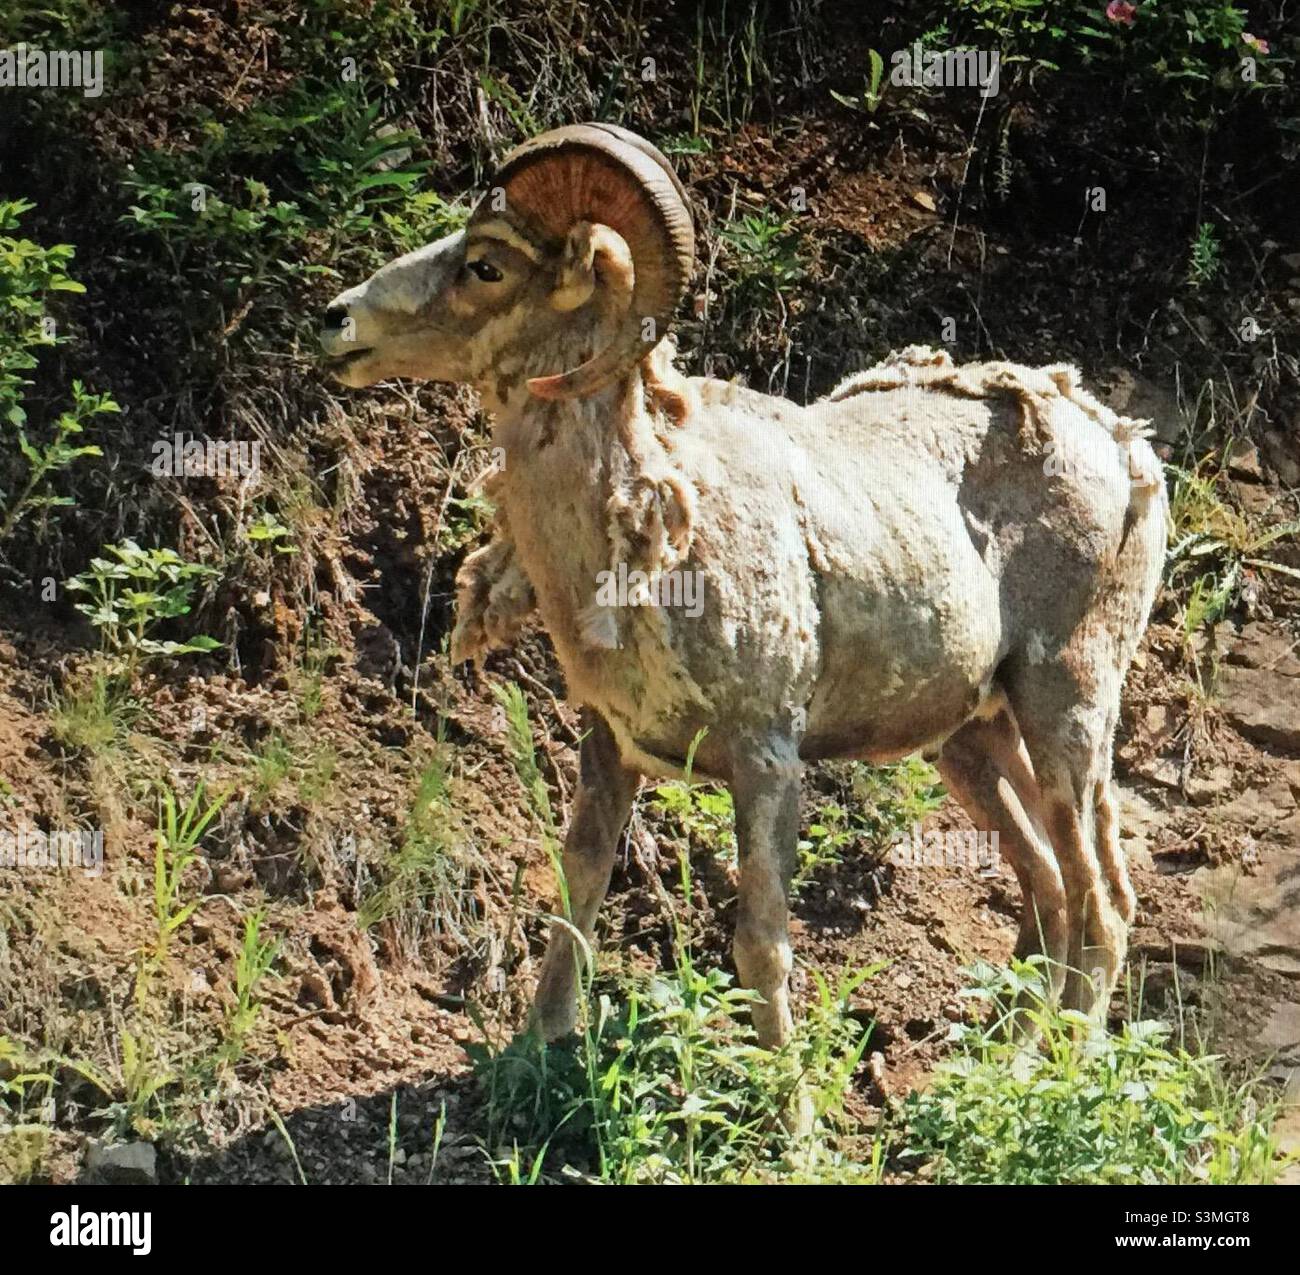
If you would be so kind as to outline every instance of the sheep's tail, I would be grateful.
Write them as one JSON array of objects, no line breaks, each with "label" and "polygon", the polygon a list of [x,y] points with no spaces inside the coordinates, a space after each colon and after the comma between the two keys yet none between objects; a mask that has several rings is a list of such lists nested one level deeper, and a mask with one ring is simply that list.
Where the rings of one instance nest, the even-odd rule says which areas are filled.
[{"label": "sheep's tail", "polygon": [[1061,395],[1104,427],[1120,448],[1130,480],[1130,496],[1121,533],[1120,552],[1127,545],[1134,525],[1149,516],[1157,517],[1163,527],[1167,502],[1162,465],[1150,441],[1155,433],[1150,421],[1119,415],[1082,386],[1077,368],[1070,365],[1059,365],[1043,370],[1050,374]]}]

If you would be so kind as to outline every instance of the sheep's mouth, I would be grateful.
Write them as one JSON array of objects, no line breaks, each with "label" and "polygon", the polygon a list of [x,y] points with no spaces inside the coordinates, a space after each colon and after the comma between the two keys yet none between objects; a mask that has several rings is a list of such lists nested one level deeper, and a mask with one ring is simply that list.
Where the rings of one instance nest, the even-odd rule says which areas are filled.
[{"label": "sheep's mouth", "polygon": [[366,347],[340,355],[326,356],[325,365],[330,371],[335,372],[346,368],[372,352],[372,347]]}]

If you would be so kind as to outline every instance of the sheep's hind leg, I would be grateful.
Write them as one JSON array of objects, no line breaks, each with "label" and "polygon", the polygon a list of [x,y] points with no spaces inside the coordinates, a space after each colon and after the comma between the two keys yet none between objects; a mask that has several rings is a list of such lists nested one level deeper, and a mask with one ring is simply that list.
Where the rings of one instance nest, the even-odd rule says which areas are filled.
[{"label": "sheep's hind leg", "polygon": [[[1011,709],[1005,706],[994,717],[972,719],[945,742],[937,767],[945,782],[980,831],[997,832],[999,848],[1005,850],[1021,888],[1023,903],[1021,925],[1015,952],[1021,958],[1040,953],[1048,957],[1050,994],[1059,995],[1065,976],[1069,936],[1066,923],[1066,896],[1053,849],[1039,818],[1039,792]],[[1011,1026],[1018,1031],[1023,1023],[1018,1015]]]},{"label": "sheep's hind leg", "polygon": [[1131,926],[1137,914],[1137,898],[1128,874],[1125,855],[1119,839],[1118,797],[1113,779],[1109,777],[1096,785],[1095,802],[1096,835],[1100,864],[1107,883],[1112,904],[1126,926]]},{"label": "sheep's hind leg", "polygon": [[[580,746],[580,776],[572,817],[565,840],[562,867],[568,902],[568,920],[590,943],[599,909],[607,891],[619,836],[628,818],[640,776],[622,765],[614,738],[605,720],[592,710],[583,709],[583,725],[586,733]],[[537,986],[530,1025],[549,1041],[571,1032],[576,1025],[578,964],[575,938],[567,925],[553,923]],[[565,916],[563,894],[555,914]]]},{"label": "sheep's hind leg", "polygon": [[1025,666],[1008,687],[1042,794],[1042,817],[1052,840],[1065,888],[1070,944],[1063,1005],[1103,1019],[1126,955],[1128,931],[1136,905],[1123,863],[1110,788],[1111,742],[1122,671],[1105,642],[1080,642],[1064,650],[1060,660]]}]

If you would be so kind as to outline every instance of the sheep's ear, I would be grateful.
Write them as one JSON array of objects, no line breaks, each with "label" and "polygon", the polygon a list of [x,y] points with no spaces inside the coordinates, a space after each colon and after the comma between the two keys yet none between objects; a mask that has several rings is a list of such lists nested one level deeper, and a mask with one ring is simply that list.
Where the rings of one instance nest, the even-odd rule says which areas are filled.
[{"label": "sheep's ear", "polygon": [[557,272],[556,285],[550,296],[551,307],[560,311],[573,311],[590,301],[599,281],[630,295],[633,281],[633,269],[630,251],[622,237],[607,226],[584,221],[574,224],[567,237]]}]

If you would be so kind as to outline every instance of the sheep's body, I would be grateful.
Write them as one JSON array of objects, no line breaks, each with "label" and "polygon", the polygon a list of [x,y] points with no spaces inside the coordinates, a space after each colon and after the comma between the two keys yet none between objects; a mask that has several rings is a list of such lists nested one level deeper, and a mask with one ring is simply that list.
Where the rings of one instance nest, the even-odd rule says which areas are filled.
[{"label": "sheep's body", "polygon": [[[734,953],[742,981],[761,995],[753,1013],[760,1041],[779,1045],[790,1033],[786,894],[796,855],[801,764],[823,757],[891,758],[924,748],[980,831],[997,832],[1026,899],[1018,952],[1045,954],[1066,1004],[1100,1013],[1118,976],[1136,903],[1120,849],[1110,760],[1122,682],[1155,594],[1164,554],[1165,505],[1159,464],[1136,423],[1118,418],[1081,389],[1073,369],[993,363],[955,367],[947,355],[913,347],[856,376],[810,407],[675,373],[662,331],[687,288],[694,245],[685,193],[663,156],[627,132],[602,123],[555,130],[515,150],[464,230],[388,265],[330,306],[321,340],[341,380],[358,387],[395,374],[474,383],[494,417],[493,440],[506,462],[490,484],[499,511],[493,541],[464,564],[453,656],[478,654],[515,633],[536,605],[585,720],[581,772],[563,857],[569,918],[554,927],[538,985],[534,1017],[549,1038],[575,1021],[575,928],[590,939],[640,777],[679,773],[694,749],[693,771],[726,780],[734,793],[740,874]],[[635,587],[684,581],[702,583],[700,606],[645,606],[608,594],[611,577]]]},{"label": "sheep's body", "polygon": [[[792,866],[800,763],[837,756],[887,760],[925,749],[982,831],[998,831],[1027,900],[1018,951],[1046,953],[1069,1004],[1101,1012],[1122,964],[1135,903],[1119,846],[1110,754],[1122,683],[1158,586],[1165,544],[1165,504],[1159,464],[1136,421],[1118,418],[1079,387],[1075,370],[994,363],[955,367],[946,355],[914,347],[849,381],[809,408],[709,380],[674,381],[661,351],[653,380],[680,399],[679,423],[669,422],[637,380],[584,402],[544,406],[524,395],[500,404],[495,441],[516,458],[496,487],[513,540],[509,569],[526,574],[575,699],[595,710],[589,752],[604,755],[603,802],[587,776],[565,855],[577,920],[588,930],[609,878],[607,851],[631,804],[627,775],[706,774],[728,781],[737,795],[743,878],[735,954],[743,977],[770,1002],[758,1021],[764,1040],[782,1040],[789,1029],[784,891]],[[633,606],[601,618],[593,582],[628,560],[645,572],[699,571],[704,605],[694,618],[672,607]],[[551,1036],[572,1025],[572,946],[566,930],[554,934],[538,992],[538,1019]],[[746,828],[745,805],[758,810],[765,788],[774,804]]]},{"label": "sheep's body", "polygon": [[[611,727],[625,761],[648,774],[678,774],[700,729],[709,730],[694,755],[697,772],[727,778],[732,735],[765,731],[775,719],[795,722],[803,760],[850,756],[882,761],[937,747],[996,693],[994,675],[1007,659],[1032,659],[1061,648],[1093,606],[1137,505],[1160,491],[1154,454],[1130,426],[1081,394],[1067,395],[1073,374],[997,363],[955,368],[945,357],[913,349],[862,375],[808,408],[707,379],[686,382],[693,409],[683,426],[658,429],[668,467],[695,495],[691,549],[667,570],[700,572],[704,611],[696,618],[671,607],[630,606],[610,628],[622,645],[611,650],[585,633],[599,572],[616,568],[621,551],[606,538],[577,539],[575,526],[604,527],[613,474],[628,481],[616,434],[576,420],[538,449],[529,430],[547,428],[551,410],[537,408],[501,428],[497,440],[530,462],[512,467],[494,492],[519,533],[509,564],[529,577],[575,698],[598,709]],[[1153,593],[1162,555],[1163,525],[1155,517],[1131,547],[1132,597],[1117,602],[1116,632],[1136,634]]]}]

